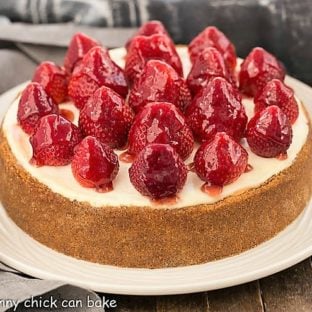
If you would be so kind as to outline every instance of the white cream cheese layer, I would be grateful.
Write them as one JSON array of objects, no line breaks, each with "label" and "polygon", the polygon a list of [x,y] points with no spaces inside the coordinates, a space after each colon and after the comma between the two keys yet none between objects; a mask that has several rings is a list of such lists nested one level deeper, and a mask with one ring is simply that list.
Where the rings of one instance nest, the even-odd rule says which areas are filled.
[{"label": "white cream cheese layer", "polygon": [[[49,187],[52,191],[61,195],[73,201],[87,202],[96,207],[107,206],[152,206],[159,207],[158,204],[151,202],[149,198],[142,196],[132,185],[129,179],[128,172],[130,165],[120,161],[120,170],[117,177],[113,182],[114,190],[107,193],[98,193],[93,189],[85,188],[80,185],[74,178],[71,171],[71,166],[51,167],[47,166],[39,167],[32,166],[29,162],[32,156],[32,149],[29,142],[29,138],[18,125],[17,121],[18,97],[12,104],[7,113],[3,125],[3,130],[12,151],[20,165],[35,178],[43,184]],[[223,191],[219,196],[211,196],[201,191],[201,187],[203,183],[193,172],[189,172],[186,184],[183,189],[179,194],[179,199],[175,204],[171,204],[168,208],[180,208],[199,204],[216,202],[235,193],[239,193],[248,189],[258,187],[272,177],[291,165],[302,148],[306,141],[309,129],[308,121],[301,103],[298,100],[299,108],[299,116],[293,127],[293,140],[288,152],[288,158],[284,160],[280,160],[273,158],[263,158],[258,156],[251,152],[245,141],[243,144],[249,155],[249,164],[254,168],[249,172],[245,173],[236,181],[230,185],[224,186]],[[122,48],[109,51],[112,57],[122,68],[124,65],[124,60],[125,50]],[[179,46],[178,51],[182,60],[185,74],[189,72],[190,66],[186,48]],[[79,112],[72,103],[66,103],[60,105],[60,108],[69,109],[74,113],[75,117],[74,123],[77,124]],[[249,99],[244,99],[243,103],[249,118],[253,116],[253,101]],[[185,162],[187,164],[192,162],[194,151],[190,158]],[[116,154],[121,154],[117,150]]]}]

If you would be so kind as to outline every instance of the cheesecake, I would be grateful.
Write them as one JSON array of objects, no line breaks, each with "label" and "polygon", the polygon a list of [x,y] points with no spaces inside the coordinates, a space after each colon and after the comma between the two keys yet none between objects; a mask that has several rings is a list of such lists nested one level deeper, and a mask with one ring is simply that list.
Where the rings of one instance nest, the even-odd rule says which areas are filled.
[{"label": "cheesecake", "polygon": [[[312,188],[312,139],[310,117],[300,99],[300,94],[295,94],[296,116],[290,121],[277,105],[267,107],[256,113],[257,101],[264,86],[273,79],[283,81],[283,76],[274,75],[266,82],[239,77],[248,57],[238,64],[224,62],[223,74],[200,80],[195,89],[187,81],[196,76],[196,53],[203,54],[194,48],[196,41],[188,47],[184,46],[173,47],[179,57],[171,63],[165,58],[153,63],[149,61],[130,71],[130,79],[122,80],[122,73],[134,63],[129,55],[139,46],[136,39],[155,37],[160,45],[168,34],[156,31],[152,36],[141,33],[129,41],[127,47],[110,50],[107,54],[114,66],[114,75],[118,83],[112,83],[112,79],[94,79],[87,89],[90,94],[79,90],[74,92],[76,85],[91,81],[90,68],[85,66],[87,55],[97,61],[97,51],[103,48],[94,40],[90,50],[75,54],[76,62],[69,62],[71,54],[66,56],[67,64],[62,71],[69,81],[69,85],[58,83],[54,85],[68,88],[69,97],[44,84],[37,71],[35,82],[42,86],[53,103],[47,109],[48,113],[39,119],[29,131],[21,117],[21,105],[25,83],[18,91],[3,120],[0,135],[0,178],[1,184],[0,199],[9,216],[23,231],[42,244],[66,255],[82,260],[121,267],[142,268],[162,268],[200,264],[239,254],[272,238],[283,230],[299,216],[311,198]],[[233,103],[240,103],[242,114],[240,132],[220,123],[204,129],[203,122],[197,127],[192,106],[204,103],[214,96],[211,89],[238,93]],[[149,117],[153,128],[155,121],[162,122],[156,113],[169,111],[183,119],[187,128],[188,148],[179,149],[173,144],[149,137],[138,151],[132,148],[143,134],[135,136],[135,125]],[[36,144],[48,131],[39,132],[49,118],[54,118],[50,131],[60,119],[72,125],[70,132],[73,147],[62,163],[50,160],[53,149],[40,154]],[[125,140],[118,140],[89,125],[96,107],[101,100],[106,103],[108,98],[126,109],[127,123],[122,123]],[[171,100],[154,97],[151,101],[140,91],[150,80],[142,80],[151,70],[155,70],[154,76],[163,75],[167,67],[175,84],[187,89]],[[270,154],[274,150],[269,143],[259,147],[259,137],[254,137],[267,113],[278,116],[277,120],[285,119],[283,140],[288,140],[282,147],[276,155]],[[162,169],[161,157],[168,154],[167,163],[175,161],[173,168],[180,168],[176,180],[172,182],[167,175],[171,168],[162,171],[163,179],[155,178],[148,184],[142,177],[148,155],[156,152],[154,173]],[[83,162],[90,162],[91,153],[88,149],[91,145],[107,157],[96,158],[98,162],[95,168],[108,168],[108,162],[113,170],[99,182],[84,174]],[[218,168],[209,167],[210,162],[222,152],[221,145],[233,146],[231,160],[240,157],[238,162],[225,172],[219,169],[229,159],[224,156],[218,163]],[[216,56],[217,45],[214,50],[206,50],[201,62]],[[42,156],[49,158],[50,162],[41,161]],[[243,87],[238,92],[237,79]],[[131,87],[128,96],[125,87]],[[170,177],[175,176],[175,171],[170,172]],[[153,84],[160,83],[155,77]],[[289,135],[285,138],[286,127]],[[66,68],[74,68],[70,73]],[[261,153],[269,147],[269,152]],[[183,136],[182,145],[186,142]]]}]

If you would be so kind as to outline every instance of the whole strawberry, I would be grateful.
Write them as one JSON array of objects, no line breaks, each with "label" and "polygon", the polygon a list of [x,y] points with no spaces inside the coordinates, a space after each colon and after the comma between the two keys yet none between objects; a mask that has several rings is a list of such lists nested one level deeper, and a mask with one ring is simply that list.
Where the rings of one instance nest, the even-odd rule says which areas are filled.
[{"label": "whole strawberry", "polygon": [[239,83],[241,92],[248,96],[253,96],[263,88],[266,84],[268,82],[273,79],[278,79],[283,81],[285,77],[285,73],[284,69],[276,58],[271,54],[262,48],[256,46],[249,54],[246,58],[241,65],[241,69],[239,75]]},{"label": "whole strawberry", "polygon": [[170,36],[162,23],[163,22],[161,22],[157,20],[153,20],[145,23],[140,27],[133,37],[128,40],[125,46],[127,50],[128,50],[132,40],[135,36],[150,36],[156,34],[161,34],[166,35],[169,39],[170,37]]},{"label": "whole strawberry", "polygon": [[223,78],[219,77],[212,79],[206,87],[206,88],[197,94],[186,111],[186,121],[191,128],[195,137],[201,142],[211,139],[217,132],[225,132],[236,140],[240,140],[243,136],[247,121],[247,118],[244,107],[241,101],[241,96],[235,87]]},{"label": "whole strawberry", "polygon": [[135,118],[134,122],[131,127],[129,134],[129,146],[128,151],[130,154],[137,155],[146,145],[154,143],[170,144],[175,149],[182,159],[186,159],[191,153],[193,149],[194,142],[191,130],[187,125],[181,112],[172,104],[164,102],[148,103]]},{"label": "whole strawberry", "polygon": [[72,37],[68,48],[64,59],[64,67],[67,73],[71,74],[76,66],[78,66],[82,59],[85,54],[92,48],[96,46],[101,46],[101,44],[97,41],[90,37],[80,32],[78,32]]},{"label": "whole strawberry", "polygon": [[175,196],[183,187],[186,181],[187,175],[187,169],[181,158],[171,146],[167,144],[150,144],[143,149],[136,158],[129,170],[130,181],[139,192],[143,195],[151,197],[153,199],[160,199]]},{"label": "whole strawberry", "polygon": [[33,82],[37,82],[43,86],[46,92],[53,100],[57,104],[64,102],[67,98],[68,78],[66,73],[64,69],[54,63],[49,61],[45,61],[38,65],[34,73],[32,80]]},{"label": "whole strawberry", "polygon": [[220,52],[224,59],[226,65],[231,73],[233,73],[235,69],[236,65],[236,60],[237,58],[234,45],[231,42],[225,35],[224,33],[214,26],[210,26],[206,28],[192,40],[188,47],[189,52],[192,63],[194,63],[196,59],[206,48],[210,47],[214,47]]},{"label": "whole strawberry", "polygon": [[35,129],[40,118],[46,115],[51,114],[58,114],[58,107],[53,101],[47,94],[44,89],[39,83],[35,82],[31,82],[23,91],[19,103],[17,115],[17,119],[21,127],[26,133],[30,135],[34,133]]},{"label": "whole strawberry", "polygon": [[274,105],[278,106],[285,113],[291,124],[295,122],[298,117],[299,113],[298,106],[297,102],[295,98],[293,89],[287,86],[281,81],[277,79],[272,79],[274,80],[269,81],[261,91],[257,93],[254,99],[255,105],[255,111],[256,113],[264,109],[269,106]]},{"label": "whole strawberry", "polygon": [[118,156],[114,152],[108,145],[102,143],[94,137],[90,136],[87,136],[75,147],[73,160],[71,164],[72,172],[75,178],[83,187],[94,188],[99,192],[104,192],[112,189],[112,182],[118,174],[119,168]]},{"label": "whole strawberry", "polygon": [[33,156],[31,160],[31,163],[37,166],[42,166],[46,165],[51,166],[62,166],[70,163],[74,154],[74,147],[81,141],[81,135],[79,129],[73,124],[66,119],[59,115],[51,114],[52,115],[47,115],[41,118],[34,133],[30,138],[30,142],[33,150]]},{"label": "whole strawberry", "polygon": [[113,148],[122,148],[126,144],[129,130],[134,116],[132,110],[121,96],[108,87],[102,86],[91,96],[89,100],[80,112],[79,121],[79,127],[84,135],[90,135],[94,136],[102,142]]},{"label": "whole strawberry", "polygon": [[291,125],[287,117],[278,106],[272,105],[257,113],[255,115],[249,122],[247,128],[246,137],[251,151],[260,156],[269,158],[278,156],[286,153],[292,141],[292,130]]},{"label": "whole strawberry", "polygon": [[127,83],[122,69],[112,61],[106,49],[97,45],[91,49],[83,58],[78,68],[76,69],[71,77],[69,85],[68,92],[77,107],[81,109],[86,103],[92,94],[101,86],[106,86],[112,89],[123,97],[126,97],[128,90]]},{"label": "whole strawberry", "polygon": [[211,185],[222,186],[233,182],[238,179],[245,170],[248,163],[248,154],[244,148],[224,132],[218,132],[211,139],[203,143],[197,151],[194,158],[195,170],[198,176],[204,181]]},{"label": "whole strawberry", "polygon": [[157,34],[149,36],[137,36],[133,38],[126,57],[125,73],[131,86],[135,80],[139,78],[144,67],[147,61],[153,59],[161,60],[167,63],[173,67],[182,78],[183,75],[182,64],[174,45],[172,41],[166,35],[160,34]]},{"label": "whole strawberry", "polygon": [[129,94],[129,98],[128,100],[129,104],[137,114],[148,102],[169,102],[173,104],[183,111],[189,104],[191,100],[191,96],[185,81],[169,64],[159,60],[149,60],[146,64],[141,74],[139,79],[136,80]]},{"label": "whole strawberry", "polygon": [[208,47],[196,58],[191,69],[190,73],[188,74],[187,81],[189,88],[194,96],[196,94],[201,90],[206,87],[210,80],[216,77],[224,77],[227,81],[232,82],[232,77],[228,70],[226,66],[223,58],[220,52],[216,48],[212,47]]}]

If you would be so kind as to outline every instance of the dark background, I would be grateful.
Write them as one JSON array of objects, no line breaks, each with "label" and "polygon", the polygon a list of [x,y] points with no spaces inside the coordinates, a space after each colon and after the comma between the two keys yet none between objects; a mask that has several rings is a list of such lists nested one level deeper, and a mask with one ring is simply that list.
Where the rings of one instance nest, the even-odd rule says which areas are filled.
[{"label": "dark background", "polygon": [[159,19],[164,23],[177,43],[187,43],[200,31],[208,25],[215,25],[225,32],[236,46],[238,55],[244,57],[255,46],[260,46],[277,55],[286,66],[290,74],[299,78],[307,83],[312,84],[312,0],[196,0],[96,0],[92,1],[84,0],[61,0],[57,1],[49,0],[1,0],[0,5],[0,14],[6,17],[12,22],[43,23],[71,22],[78,24],[108,27],[136,27],[148,20]]}]

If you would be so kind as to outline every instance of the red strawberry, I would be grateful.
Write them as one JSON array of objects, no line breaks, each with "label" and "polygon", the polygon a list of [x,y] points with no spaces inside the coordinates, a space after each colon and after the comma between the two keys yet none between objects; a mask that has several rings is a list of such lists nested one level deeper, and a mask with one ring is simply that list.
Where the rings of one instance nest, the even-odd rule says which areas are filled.
[{"label": "red strawberry", "polygon": [[241,97],[237,89],[223,78],[218,77],[212,79],[206,87],[206,88],[199,92],[187,109],[186,114],[186,121],[193,131],[194,136],[201,142],[202,142],[214,136],[216,132],[225,132],[236,140],[243,138],[245,127],[247,122],[247,118],[244,107],[241,101]]},{"label": "red strawberry", "polygon": [[170,39],[170,36],[164,26],[161,22],[156,20],[152,20],[145,23],[140,27],[133,37],[128,40],[125,46],[127,50],[128,50],[132,40],[134,36],[150,36],[156,34],[162,34],[168,36]]},{"label": "red strawberry", "polygon": [[31,82],[27,86],[22,93],[19,103],[17,115],[17,119],[21,127],[26,133],[30,135],[34,133],[37,124],[40,118],[46,115],[51,114],[58,114],[58,107],[47,94],[44,89],[39,83],[35,82]]},{"label": "red strawberry", "polygon": [[185,107],[188,106],[191,100],[191,96],[185,81],[182,77],[180,77],[172,67],[163,61],[155,60],[149,60],[146,64],[139,78],[135,83],[129,94],[129,104],[137,114],[147,103],[159,101],[160,102],[169,102],[177,106],[180,110],[184,111]]},{"label": "red strawberry", "polygon": [[174,196],[182,189],[186,181],[187,175],[187,169],[181,158],[171,146],[167,144],[150,144],[143,149],[136,158],[129,170],[130,181],[139,192],[143,195],[151,197],[153,199],[159,199]]},{"label": "red strawberry", "polygon": [[146,145],[153,143],[169,144],[174,147],[182,159],[186,159],[191,153],[193,149],[194,141],[191,130],[188,127],[182,114],[173,104],[162,102],[157,102],[153,103],[150,103],[144,107],[138,115],[137,115],[129,133],[129,147],[128,152],[134,155],[138,154]]},{"label": "red strawberry", "polygon": [[64,59],[64,67],[67,73],[71,74],[74,69],[80,62],[85,54],[92,48],[96,46],[101,46],[101,44],[97,41],[90,37],[82,33],[78,32],[72,37],[68,48]]},{"label": "red strawberry", "polygon": [[213,47],[209,47],[204,50],[195,60],[192,67],[190,72],[187,78],[187,82],[190,89],[193,95],[197,94],[199,91],[206,87],[210,80],[215,77],[223,77],[228,81],[232,83],[232,77],[227,68],[224,61],[223,57],[217,49]]},{"label": "red strawberry", "polygon": [[261,91],[257,93],[254,99],[255,105],[255,111],[256,113],[264,109],[268,106],[275,105],[281,108],[288,118],[291,124],[295,122],[298,117],[299,111],[297,102],[294,95],[294,91],[289,87],[288,87],[281,81],[277,79],[272,79],[274,80],[269,81]]},{"label": "red strawberry", "polygon": [[72,76],[69,83],[68,92],[74,103],[77,108],[82,109],[87,102],[90,97],[99,87],[99,84],[88,75],[83,73],[80,73],[76,75],[72,75]]},{"label": "red strawberry", "polygon": [[112,182],[117,175],[119,168],[118,156],[114,152],[108,145],[102,143],[92,136],[88,136],[81,141],[82,142],[75,147],[75,152],[73,160],[71,164],[72,172],[76,180],[83,186],[89,188],[96,188],[97,191],[104,192],[112,188]]},{"label": "red strawberry", "polygon": [[245,170],[248,162],[248,154],[244,148],[224,132],[220,132],[200,146],[195,155],[194,161],[195,165],[195,170],[200,179],[212,185],[222,186],[233,182],[238,179]]},{"label": "red strawberry", "polygon": [[131,109],[122,97],[110,88],[102,86],[91,96],[89,100],[80,112],[79,121],[79,125],[84,135],[90,135],[94,136],[102,142],[113,148],[122,148],[126,143],[129,130],[134,116]]},{"label": "red strawberry", "polygon": [[47,115],[41,118],[34,133],[29,139],[33,149],[33,156],[31,160],[31,163],[38,166],[48,165],[49,166],[60,166],[69,164],[73,158],[74,148],[81,140],[81,135],[79,129],[73,124],[61,116],[53,114]]},{"label": "red strawberry", "polygon": [[115,91],[123,97],[126,97],[128,90],[127,83],[122,69],[112,61],[106,49],[98,46],[91,49],[83,58],[80,65],[74,72],[70,80],[69,87],[69,94],[78,108],[83,108],[91,95],[101,86],[107,86]]},{"label": "red strawberry", "polygon": [[167,63],[173,67],[177,72],[181,76],[183,76],[182,64],[174,45],[170,39],[166,35],[157,34],[150,36],[137,36],[133,38],[126,57],[125,73],[131,85],[138,78],[139,78],[146,62],[151,59],[156,59],[161,60]]},{"label": "red strawberry", "polygon": [[228,68],[229,72],[234,72],[236,65],[236,58],[237,58],[234,45],[231,42],[219,29],[213,26],[210,26],[206,28],[192,40],[188,47],[190,56],[192,62],[193,64],[195,60],[207,47],[213,47],[217,49],[221,53]]},{"label": "red strawberry", "polygon": [[36,69],[32,81],[40,83],[44,88],[47,94],[52,98],[54,102],[58,104],[63,102],[67,99],[68,78],[66,73],[64,69],[51,62],[45,61],[47,62],[42,62]]},{"label": "red strawberry", "polygon": [[248,96],[253,96],[263,88],[266,84],[266,83],[275,78],[283,81],[285,77],[285,73],[284,69],[276,58],[271,54],[262,48],[256,46],[249,54],[246,58],[241,65],[241,69],[239,75],[239,82],[241,91]]},{"label": "red strawberry", "polygon": [[292,141],[292,129],[288,118],[278,106],[272,105],[257,113],[248,123],[246,136],[250,149],[256,154],[262,157],[267,157],[267,158],[279,156],[281,154],[285,154]]}]

